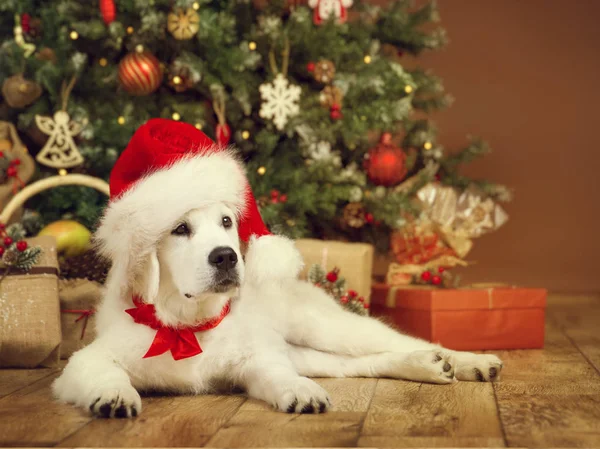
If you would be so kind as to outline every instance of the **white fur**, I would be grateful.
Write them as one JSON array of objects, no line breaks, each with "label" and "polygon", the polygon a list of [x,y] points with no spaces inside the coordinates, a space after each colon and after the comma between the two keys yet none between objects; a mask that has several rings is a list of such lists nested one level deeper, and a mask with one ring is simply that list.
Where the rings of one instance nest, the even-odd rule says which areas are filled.
[{"label": "white fur", "polygon": [[[242,386],[251,397],[268,402],[277,410],[295,412],[324,412],[331,404],[326,391],[306,376],[335,377],[387,377],[444,384],[462,380],[497,380],[503,365],[497,357],[450,351],[430,343],[397,333],[375,319],[359,316],[346,311],[320,289],[295,278],[302,266],[302,258],[290,240],[275,235],[252,239],[243,263],[235,226],[227,230],[222,224],[222,216],[237,213],[232,191],[231,201],[217,201],[196,205],[183,194],[173,199],[175,213],[169,210],[170,225],[158,231],[149,224],[154,214],[152,196],[161,195],[149,187],[143,195],[137,191],[113,206],[114,215],[104,222],[100,232],[105,251],[115,261],[107,283],[106,294],[97,316],[97,339],[90,345],[74,354],[52,388],[58,398],[104,416],[130,417],[141,412],[142,402],[138,392],[146,389],[199,394]],[[157,331],[136,323],[124,310],[133,307],[131,296],[137,292],[155,305],[159,318],[168,325],[192,324],[217,315],[228,300],[233,297],[231,313],[215,329],[195,334],[204,353],[175,362],[169,352],[156,357],[143,359]],[[222,293],[211,292],[216,270],[206,260],[211,250],[219,246],[230,246],[240,258],[236,270],[242,282],[240,289]],[[193,233],[189,236],[177,236],[170,233],[181,221],[189,223]],[[142,219],[139,236],[130,236],[122,230]],[[205,173],[217,184],[222,183],[210,173]],[[138,267],[131,276],[131,266]]]}]

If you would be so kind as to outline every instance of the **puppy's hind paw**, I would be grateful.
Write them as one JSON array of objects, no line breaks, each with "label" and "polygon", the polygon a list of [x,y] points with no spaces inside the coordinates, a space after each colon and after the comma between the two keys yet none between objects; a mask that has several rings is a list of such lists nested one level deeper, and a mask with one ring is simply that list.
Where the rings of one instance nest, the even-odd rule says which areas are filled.
[{"label": "puppy's hind paw", "polygon": [[131,386],[128,387],[103,390],[92,396],[93,398],[89,406],[91,413],[95,416],[105,418],[131,418],[135,417],[141,412],[142,408],[140,394]]}]

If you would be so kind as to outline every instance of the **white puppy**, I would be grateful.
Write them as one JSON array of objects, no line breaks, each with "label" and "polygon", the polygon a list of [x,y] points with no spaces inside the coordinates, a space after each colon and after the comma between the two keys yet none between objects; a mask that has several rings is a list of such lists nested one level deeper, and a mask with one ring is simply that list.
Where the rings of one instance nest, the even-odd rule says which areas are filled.
[{"label": "white puppy", "polygon": [[[102,253],[111,259],[112,266],[106,285],[105,297],[97,312],[95,341],[72,356],[61,376],[52,384],[55,395],[61,400],[80,406],[98,416],[123,418],[136,416],[143,410],[139,391],[149,390],[199,394],[240,387],[251,397],[265,401],[281,412],[324,413],[331,405],[326,391],[308,377],[386,377],[444,384],[460,380],[497,381],[503,364],[494,356],[450,351],[418,339],[399,334],[373,318],[363,317],[348,312],[320,289],[297,279],[303,261],[291,240],[267,234],[246,181],[242,164],[229,152],[211,144],[207,137],[188,124],[153,119],[139,129],[111,173],[111,200],[96,235]],[[244,260],[239,241],[250,241]]]}]

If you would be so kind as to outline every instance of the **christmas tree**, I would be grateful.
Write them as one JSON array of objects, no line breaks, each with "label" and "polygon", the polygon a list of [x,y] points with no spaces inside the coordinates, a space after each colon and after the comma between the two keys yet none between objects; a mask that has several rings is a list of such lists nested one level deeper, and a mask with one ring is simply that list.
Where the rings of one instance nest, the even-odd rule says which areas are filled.
[{"label": "christmas tree", "polygon": [[[32,155],[47,153],[48,139],[58,139],[53,123],[66,122],[62,136],[68,143],[55,157],[74,161],[71,171],[108,179],[109,170],[137,127],[152,117],[166,117],[191,123],[222,145],[235,145],[243,156],[264,219],[273,231],[296,237],[310,236],[374,242],[382,250],[389,248],[390,234],[418,210],[414,194],[431,180],[462,190],[475,185],[493,199],[504,199],[508,192],[501,186],[460,176],[459,166],[490,150],[477,139],[447,154],[426,114],[450,104],[439,78],[423,70],[403,68],[403,57],[441,48],[446,40],[434,2],[417,7],[410,1],[391,1],[384,9],[360,0],[106,0],[83,2],[79,0],[4,0],[0,6],[0,78],[4,98],[0,119],[15,123]],[[103,195],[85,187],[65,186],[44,192],[28,202],[26,207],[40,212],[43,224],[61,218],[73,218],[92,228],[107,200]],[[37,179],[57,174],[50,168],[38,167]]]}]

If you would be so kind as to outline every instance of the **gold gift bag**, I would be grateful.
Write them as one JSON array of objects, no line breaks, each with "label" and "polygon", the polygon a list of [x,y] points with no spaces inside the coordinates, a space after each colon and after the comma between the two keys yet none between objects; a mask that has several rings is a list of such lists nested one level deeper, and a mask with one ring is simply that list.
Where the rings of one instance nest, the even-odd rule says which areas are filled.
[{"label": "gold gift bag", "polygon": [[42,250],[39,261],[28,273],[14,271],[4,278],[0,284],[0,367],[32,368],[37,367],[55,367],[60,359],[61,328],[58,292],[58,264],[54,237],[45,236],[27,239],[29,246],[40,246]]},{"label": "gold gift bag", "polygon": [[74,352],[86,346],[92,342],[95,337],[95,311],[102,297],[102,285],[96,282],[90,281],[86,279],[73,279],[65,280],[61,279],[59,282],[59,292],[61,316],[62,339],[61,348],[61,359],[68,359]]},{"label": "gold gift bag", "polygon": [[353,243],[308,239],[296,239],[296,246],[303,256],[305,267],[300,277],[306,280],[308,271],[313,264],[320,264],[327,272],[336,267],[340,269],[340,276],[346,279],[347,288],[354,290],[368,302],[371,294],[371,288],[374,250],[372,245],[363,243]]}]

